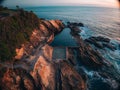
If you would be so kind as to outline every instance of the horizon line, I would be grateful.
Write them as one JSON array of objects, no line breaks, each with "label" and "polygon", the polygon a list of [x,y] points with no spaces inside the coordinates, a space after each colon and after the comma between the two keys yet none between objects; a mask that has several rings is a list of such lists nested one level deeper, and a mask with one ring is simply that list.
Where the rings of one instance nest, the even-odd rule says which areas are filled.
[{"label": "horizon line", "polygon": [[[48,7],[61,6],[75,6],[73,7],[77,6],[76,7],[81,6],[85,6],[88,7],[86,6],[93,7],[100,7],[113,8],[120,8],[116,6],[111,7],[109,6],[98,5],[94,4],[78,4],[74,5],[66,4],[68,5],[63,4],[65,5],[19,5],[17,6],[24,7],[31,7],[29,6],[34,7]],[[14,5],[10,6],[12,5],[8,6],[3,5],[3,6],[8,7],[14,7],[14,8],[18,5],[16,5],[12,6]]]}]

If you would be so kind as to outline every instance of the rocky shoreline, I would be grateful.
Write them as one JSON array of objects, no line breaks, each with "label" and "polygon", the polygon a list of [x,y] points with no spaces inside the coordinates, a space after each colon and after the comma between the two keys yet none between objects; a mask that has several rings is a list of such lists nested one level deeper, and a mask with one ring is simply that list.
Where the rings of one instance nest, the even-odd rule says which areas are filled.
[{"label": "rocky shoreline", "polygon": [[[94,47],[101,49],[109,48],[112,51],[116,50],[116,47],[110,43],[110,39],[99,36],[97,37],[93,37],[93,36],[87,39],[83,40],[79,33],[81,33],[81,31],[79,27],[83,27],[85,26],[81,23],[74,23],[68,22],[66,26],[64,25],[62,21],[58,20],[42,20],[39,25],[39,29],[34,29],[30,38],[29,42],[22,45],[21,46],[20,48],[16,48],[17,53],[15,57],[16,61],[15,59],[12,63],[0,63],[0,79],[1,83],[0,86],[0,90],[101,90],[100,86],[102,85],[104,87],[103,90],[119,90],[120,88],[120,74],[116,69],[113,64],[104,58],[98,50],[93,48]],[[64,30],[64,28],[68,28],[72,31],[70,33],[76,42],[78,46],[76,47],[65,47],[66,53],[66,59],[53,60],[53,55],[54,47],[50,46],[50,43],[53,42],[55,36]],[[88,74],[92,72],[92,75]]]},{"label": "rocky shoreline", "polygon": [[[99,49],[103,50],[108,49],[112,51],[116,50],[117,49],[114,45],[109,42],[112,41],[108,38],[107,38],[100,36],[96,37],[92,36],[87,39],[83,40],[79,33],[82,31],[78,28],[78,25],[74,25],[73,23],[73,26],[69,25],[71,26],[67,25],[71,28],[71,32],[73,36],[78,43],[79,44],[79,48],[70,48],[71,51],[69,52],[72,52],[72,56],[70,56],[70,60],[71,60],[73,64],[76,60],[77,63],[73,65],[76,66],[78,68],[82,66],[83,64],[84,69],[82,71],[88,70],[86,71],[91,72],[95,72],[91,74],[93,74],[92,79],[94,78],[94,77],[98,79],[99,78],[100,80],[100,78],[104,79],[103,82],[105,87],[102,89],[105,90],[110,90],[110,89],[115,90],[119,90],[120,86],[119,87],[120,83],[120,78],[119,76],[120,74],[111,62],[107,60],[102,55],[99,51]],[[102,90],[98,88],[101,88],[99,87],[93,86],[92,88],[89,88],[89,90]],[[77,59],[73,59],[73,56],[74,58],[77,51]],[[105,88],[106,86],[105,85],[108,85],[109,88]],[[87,75],[88,79],[87,77],[88,81],[89,75]],[[79,73],[79,69],[77,69],[78,71]],[[79,61],[80,63],[80,64],[78,63]],[[104,83],[105,81],[106,83]],[[95,85],[97,85],[96,83]],[[83,25],[82,26],[83,28]]]}]

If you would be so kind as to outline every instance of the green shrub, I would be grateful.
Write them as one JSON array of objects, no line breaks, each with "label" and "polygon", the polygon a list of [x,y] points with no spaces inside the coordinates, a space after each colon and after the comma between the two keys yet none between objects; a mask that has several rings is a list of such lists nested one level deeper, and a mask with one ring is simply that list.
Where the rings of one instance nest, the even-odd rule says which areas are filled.
[{"label": "green shrub", "polygon": [[6,46],[8,45],[2,42],[0,42],[0,60],[4,61],[7,60],[11,59],[12,57],[11,53],[12,54],[10,51],[8,46]]},{"label": "green shrub", "polygon": [[33,29],[38,28],[39,28],[39,20],[37,16],[32,12],[28,12],[23,10],[24,9],[17,9],[19,10],[14,11],[16,10],[13,11],[17,13],[13,14],[13,16],[9,16],[4,19],[5,20],[0,20],[0,61],[3,61],[12,59],[15,55],[15,49],[21,46],[21,44],[26,43],[24,42],[29,42],[31,34],[32,34]]}]

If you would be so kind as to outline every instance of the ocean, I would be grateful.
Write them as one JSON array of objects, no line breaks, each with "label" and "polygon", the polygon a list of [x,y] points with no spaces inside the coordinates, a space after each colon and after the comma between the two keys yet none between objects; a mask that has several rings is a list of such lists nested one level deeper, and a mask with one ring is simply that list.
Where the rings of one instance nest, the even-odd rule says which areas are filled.
[{"label": "ocean", "polygon": [[[111,50],[107,48],[103,49],[97,49],[104,59],[104,63],[108,63],[109,61],[110,65],[111,65],[111,62],[113,66],[110,66],[112,69],[110,69],[112,71],[108,72],[108,73],[112,75],[109,76],[118,75],[120,72],[120,13],[119,9],[115,8],[98,7],[80,6],[43,6],[41,7],[24,7],[25,10],[32,11],[40,18],[44,18],[48,20],[55,19],[59,19],[63,21],[65,23],[69,21],[72,22],[80,22],[84,24],[86,26],[84,27],[80,27],[81,30],[80,35],[82,38],[83,39],[88,38],[93,35],[94,36],[102,36],[107,37],[111,39],[111,44],[116,47],[116,50]],[[101,73],[100,70],[96,71],[87,69],[82,65],[80,65],[80,67],[78,66],[74,68],[78,69],[82,68],[87,76],[87,82],[88,90],[101,90],[102,87],[102,90],[118,90],[115,88],[120,88],[117,86],[119,86],[117,82],[112,78],[108,76],[110,78],[106,78],[106,73],[103,74],[103,76],[99,74]],[[54,46],[64,46],[64,48],[56,48],[56,50],[58,50],[53,52],[53,57],[56,58],[61,58],[62,55],[64,59],[66,55],[64,53],[60,53],[64,51],[65,52],[66,47],[69,47],[69,45],[75,46],[77,45],[76,42],[70,33],[70,29],[69,28],[65,28],[62,32],[55,36],[54,40],[53,41],[50,45],[54,47],[55,48]],[[93,49],[96,50],[96,49],[93,45]],[[106,69],[108,69],[103,67],[102,70]],[[58,54],[60,56],[55,56]],[[75,58],[78,59],[80,58]],[[118,76],[117,78],[119,78]],[[108,70],[109,71],[109,68]],[[117,71],[114,71],[115,70]]]},{"label": "ocean", "polygon": [[40,7],[26,7],[25,9],[30,11],[31,10],[35,13],[36,13],[38,17],[48,19],[48,20],[51,19],[59,19],[64,21],[65,22],[69,21],[74,22],[80,22],[84,23],[84,25],[94,32],[94,35],[100,36],[104,36],[112,39],[120,41],[120,13],[119,9],[115,8],[99,7],[82,6],[44,6]]},{"label": "ocean", "polygon": [[[111,39],[111,43],[116,47],[116,50],[114,51],[108,50],[110,49],[104,50],[100,50],[99,48],[99,53],[107,60],[111,63],[112,63],[119,73],[120,73],[120,10],[116,8],[97,7],[81,6],[47,6],[49,7],[46,6],[42,7],[29,7],[25,8],[26,10],[31,11],[31,10],[35,13],[36,13],[39,18],[44,18],[49,20],[54,19],[59,19],[66,23],[66,22],[70,21],[71,22],[81,22],[86,26],[79,29],[83,30],[82,31],[81,34],[80,34],[83,39],[88,38],[91,36],[102,36],[107,37]],[[70,46],[68,45],[76,46],[76,44],[71,36],[69,35],[70,33],[68,29],[69,28],[65,28],[68,30],[64,30],[58,35],[57,35],[51,45],[54,46]],[[89,71],[91,72],[87,72],[89,77],[90,76],[93,75],[93,72]],[[99,88],[95,89],[93,90],[100,90],[100,88],[98,89]],[[105,88],[104,88],[103,90],[110,90]],[[94,84],[97,83],[96,81]],[[92,90],[94,89],[89,89]],[[105,87],[107,87],[106,85]],[[99,81],[98,82],[99,84]]]}]

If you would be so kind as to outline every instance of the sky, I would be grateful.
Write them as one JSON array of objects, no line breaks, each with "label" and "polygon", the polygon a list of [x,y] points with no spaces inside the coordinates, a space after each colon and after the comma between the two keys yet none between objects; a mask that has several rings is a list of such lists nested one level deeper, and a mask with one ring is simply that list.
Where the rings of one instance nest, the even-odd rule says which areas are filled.
[{"label": "sky", "polygon": [[65,5],[70,6],[74,6],[77,5],[75,6],[86,5],[92,5],[97,6],[112,7],[117,7],[117,0],[5,0],[3,3],[4,6],[17,6],[15,5],[24,6],[67,6]]}]

